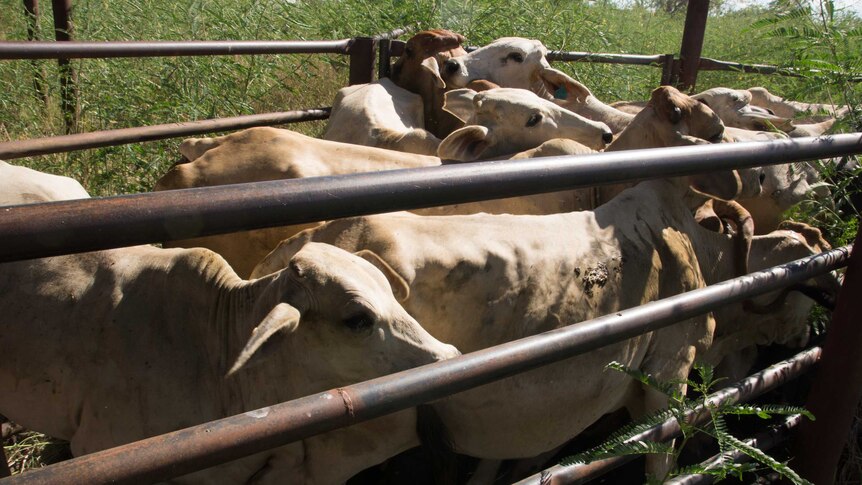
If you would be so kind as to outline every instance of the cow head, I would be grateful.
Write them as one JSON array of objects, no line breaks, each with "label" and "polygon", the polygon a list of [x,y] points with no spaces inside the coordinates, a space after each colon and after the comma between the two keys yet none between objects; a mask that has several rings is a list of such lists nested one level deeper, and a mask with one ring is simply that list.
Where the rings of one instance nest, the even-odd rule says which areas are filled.
[{"label": "cow head", "polygon": [[454,132],[443,140],[437,153],[440,157],[448,160],[469,161],[522,151],[536,147],[551,139],[558,138],[572,139],[596,150],[602,149],[612,138],[611,132],[605,124],[589,120],[567,110],[524,89],[498,88],[477,93],[469,89],[458,89],[446,93],[444,109],[456,116],[468,125]]},{"label": "cow head", "polygon": [[457,350],[434,339],[397,302],[393,292],[406,293],[406,283],[373,253],[365,251],[357,256],[327,244],[309,243],[291,257],[285,269],[255,283],[268,285],[265,291],[270,297],[260,299],[255,313],[263,316],[253,330],[249,329],[246,343],[228,374],[233,375],[258,361],[264,361],[280,353],[302,360],[303,371],[291,375],[307,384],[303,387],[305,392],[334,388],[458,355]]},{"label": "cow head", "polygon": [[698,94],[693,97],[711,107],[727,126],[742,128],[752,130],[763,130],[770,131],[773,127],[785,132],[794,130],[790,119],[774,115],[769,109],[751,105],[752,96],[749,91],[718,87],[710,89]]},{"label": "cow head", "polygon": [[462,35],[443,29],[420,31],[407,41],[402,55],[393,65],[391,79],[397,85],[422,97],[425,117],[425,128],[440,138],[444,137],[460,126],[460,122],[450,114],[443,111],[443,94],[446,86],[440,74],[440,67],[450,58],[467,54],[461,46],[465,39]]},{"label": "cow head", "polygon": [[532,89],[537,77],[537,72],[550,67],[545,57],[547,50],[541,41],[514,37],[499,39],[466,55],[449,59],[442,65],[442,77],[450,88],[463,88],[473,80],[484,79],[504,87]]}]

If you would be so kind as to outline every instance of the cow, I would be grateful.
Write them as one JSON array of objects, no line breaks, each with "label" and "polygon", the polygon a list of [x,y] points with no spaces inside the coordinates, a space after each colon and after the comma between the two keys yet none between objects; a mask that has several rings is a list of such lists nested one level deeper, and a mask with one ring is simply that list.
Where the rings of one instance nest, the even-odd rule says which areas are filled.
[{"label": "cow", "polygon": [[327,140],[435,156],[441,140],[424,128],[422,97],[397,86],[387,77],[372,83],[345,87],[338,91],[332,109],[323,138]]},{"label": "cow", "polygon": [[[441,158],[316,139],[287,130],[261,126],[214,138],[187,139],[180,145],[180,153],[192,162],[178,164],[156,182],[155,191],[292,178],[298,178],[441,165]],[[471,127],[491,134],[482,147],[489,153],[499,153],[496,143],[513,150],[532,148],[543,140],[576,135],[589,146],[603,147],[610,136],[608,128],[603,124],[590,121],[544,100],[527,91],[519,90],[508,94],[512,99],[495,104],[501,111],[484,111],[475,117],[476,123],[485,123],[488,127]],[[241,276],[247,276],[253,268],[277,243],[302,229],[316,224],[260,229],[233,234],[183,240],[167,244],[183,247],[207,247],[223,255]],[[494,89],[476,95],[494,99]],[[506,115],[510,123],[498,123],[500,114]],[[530,123],[537,115],[543,118],[542,123]]]},{"label": "cow", "polygon": [[[232,415],[258,410],[267,406],[458,355],[457,349],[433,339],[395,300],[390,282],[401,283],[373,253],[350,254],[325,244],[312,244],[297,253],[283,271],[252,281],[241,280],[219,255],[204,249],[164,249],[142,246],[0,264],[0,306],[5,316],[0,324],[0,413],[25,427],[70,441],[73,454],[81,455]],[[382,418],[309,438],[177,479],[181,483],[340,483],[362,469],[418,444],[413,408]],[[2,203],[32,202],[33,188],[4,177],[0,179]]]},{"label": "cow", "polygon": [[778,116],[792,119],[804,123],[814,123],[822,121],[823,116],[834,117],[839,118],[849,113],[850,109],[846,106],[837,106],[832,104],[806,103],[796,101],[786,100],[769,92],[766,88],[760,87],[752,87],[747,90],[751,97],[751,104],[768,109]]},{"label": "cow", "polygon": [[777,129],[787,133],[793,130],[792,120],[784,117],[776,116],[768,110],[751,104],[752,97],[750,92],[743,90],[738,90],[722,87],[715,87],[692,96],[696,99],[709,105],[727,126],[752,130],[772,130]]}]

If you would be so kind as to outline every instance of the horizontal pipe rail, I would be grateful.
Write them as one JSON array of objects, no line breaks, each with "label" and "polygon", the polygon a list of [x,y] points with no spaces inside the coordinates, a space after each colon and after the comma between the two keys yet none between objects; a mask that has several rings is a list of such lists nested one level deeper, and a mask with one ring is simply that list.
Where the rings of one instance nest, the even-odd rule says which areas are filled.
[{"label": "horizontal pipe rail", "polygon": [[31,59],[113,58],[161,57],[170,56],[204,56],[254,54],[310,54],[325,53],[348,54],[352,39],[330,41],[139,41],[117,42],[80,42],[76,41],[56,42],[12,41],[0,42],[0,60]]},{"label": "horizontal pipe rail", "polygon": [[[787,440],[791,434],[800,424],[804,418],[800,413],[788,417],[781,423],[747,440],[742,440],[749,446],[766,451]],[[750,456],[738,450],[732,450],[724,454],[716,455],[700,464],[706,469],[715,469],[729,462],[743,463],[751,460]],[[705,474],[692,474],[679,476],[665,482],[664,485],[704,485],[714,483],[716,476]]]},{"label": "horizontal pipe rail", "polygon": [[599,153],[576,157],[571,156],[469,163],[348,175],[262,182],[6,207],[0,209],[0,262],[166,241],[252,229],[304,223],[344,217],[547,192],[663,177],[839,156],[862,152],[862,133],[766,142],[755,142]]},{"label": "horizontal pipe rail", "polygon": [[781,75],[791,77],[805,77],[812,74],[843,74],[847,76],[847,80],[853,82],[862,82],[862,77],[858,76],[850,76],[849,74],[815,69],[803,69],[780,67],[771,65],[755,64],[747,64],[717,60],[706,58],[701,58],[699,66],[699,70],[725,71],[730,71],[769,75]]},{"label": "horizontal pipe rail", "polygon": [[594,62],[616,64],[649,65],[661,66],[664,55],[638,55],[620,54],[598,53],[563,51],[550,51],[546,56],[549,61],[574,62]]},{"label": "horizontal pipe rail", "polygon": [[180,137],[242,129],[260,126],[267,126],[328,119],[331,108],[323,107],[310,109],[249,115],[120,129],[97,131],[86,133],[4,142],[0,143],[0,158],[5,160],[63,152]]},{"label": "horizontal pipe rail", "polygon": [[[823,350],[819,347],[813,347],[783,361],[776,363],[771,366],[709,396],[707,401],[713,406],[747,402],[800,376],[812,368],[820,359]],[[591,463],[568,466],[557,465],[519,481],[514,485],[567,484],[582,484],[594,479],[636,458],[636,456],[621,456],[596,461]],[[670,418],[665,421],[632,437],[629,442],[645,441],[662,442],[681,436],[681,430],[675,418]],[[702,424],[709,418],[710,414],[704,405],[700,405],[686,413],[686,419],[691,423],[697,425]]]},{"label": "horizontal pipe rail", "polygon": [[[155,482],[182,475],[303,439],[311,436],[368,420],[434,400],[656,330],[723,306],[798,283],[845,265],[849,257],[850,247],[837,249],[633,308],[443,361],[211,422],[76,458],[0,481],[2,485],[24,484],[79,483],[97,484]],[[348,400],[352,405],[347,409],[343,403]]]}]

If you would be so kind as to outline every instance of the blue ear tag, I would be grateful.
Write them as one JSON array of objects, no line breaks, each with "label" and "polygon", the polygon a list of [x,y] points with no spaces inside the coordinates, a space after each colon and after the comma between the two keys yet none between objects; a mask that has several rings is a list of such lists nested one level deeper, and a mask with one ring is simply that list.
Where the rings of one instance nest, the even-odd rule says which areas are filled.
[{"label": "blue ear tag", "polygon": [[562,99],[564,100],[568,98],[566,89],[564,85],[561,85],[554,93],[554,97],[557,99]]}]

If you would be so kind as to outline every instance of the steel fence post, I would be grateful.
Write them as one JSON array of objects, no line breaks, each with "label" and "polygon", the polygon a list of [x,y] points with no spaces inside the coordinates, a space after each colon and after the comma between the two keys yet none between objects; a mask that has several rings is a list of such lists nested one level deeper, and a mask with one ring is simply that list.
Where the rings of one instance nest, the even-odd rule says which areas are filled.
[{"label": "steel fence post", "polygon": [[375,58],[374,52],[376,45],[375,39],[368,37],[357,37],[352,40],[349,49],[350,60],[349,85],[368,83],[372,82],[373,78]]},{"label": "steel fence post", "polygon": [[391,69],[391,47],[392,43],[391,39],[381,39],[378,44],[379,54],[378,75],[378,79],[390,77]]},{"label": "steel fence post", "polygon": [[804,421],[793,443],[791,467],[804,478],[819,485],[834,483],[839,459],[846,442],[862,392],[862,326],[859,321],[862,306],[859,299],[862,294],[862,232],[858,232],[823,348],[823,355],[815,376],[805,407],[815,415],[816,421]]},{"label": "steel fence post", "polygon": [[709,6],[709,0],[689,0],[688,4],[680,54],[680,76],[678,88],[682,91],[687,91],[693,88],[696,81],[703,44]]}]

